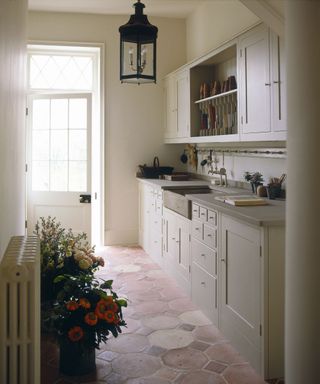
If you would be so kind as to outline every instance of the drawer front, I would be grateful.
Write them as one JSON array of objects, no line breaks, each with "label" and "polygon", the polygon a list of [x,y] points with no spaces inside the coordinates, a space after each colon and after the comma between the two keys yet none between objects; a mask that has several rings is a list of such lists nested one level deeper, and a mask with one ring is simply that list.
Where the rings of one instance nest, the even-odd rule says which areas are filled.
[{"label": "drawer front", "polygon": [[193,238],[200,240],[203,240],[203,223],[199,222],[200,221],[193,220],[192,223],[192,234]]},{"label": "drawer front", "polygon": [[192,205],[192,219],[197,219],[195,220],[199,219],[199,214],[200,206],[194,203]]},{"label": "drawer front", "polygon": [[201,268],[197,264],[193,263],[192,266],[192,299],[196,305],[197,305],[206,312],[209,311],[217,311],[217,279],[207,273]]},{"label": "drawer front", "polygon": [[217,230],[214,228],[206,224],[204,224],[203,235],[203,240],[205,244],[212,248],[216,248],[217,246]]},{"label": "drawer front", "polygon": [[213,276],[217,274],[217,252],[214,250],[208,247],[195,239],[193,239],[192,244],[192,260],[198,264],[207,272]]},{"label": "drawer front", "polygon": [[199,217],[201,221],[206,222],[207,220],[207,209],[203,207],[200,206],[199,213]]},{"label": "drawer front", "polygon": [[207,216],[207,220],[208,224],[212,225],[213,226],[217,226],[217,212],[216,212],[212,210],[208,210]]}]

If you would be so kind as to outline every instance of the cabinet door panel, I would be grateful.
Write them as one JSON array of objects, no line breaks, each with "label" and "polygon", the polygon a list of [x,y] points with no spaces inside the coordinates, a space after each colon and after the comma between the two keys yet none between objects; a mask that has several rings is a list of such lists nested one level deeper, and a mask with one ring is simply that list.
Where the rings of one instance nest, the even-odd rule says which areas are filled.
[{"label": "cabinet door panel", "polygon": [[186,280],[190,280],[190,275],[189,271],[190,263],[190,223],[187,219],[177,218],[177,222],[179,241],[179,248],[178,252],[177,265],[178,271]]},{"label": "cabinet door panel", "polygon": [[190,94],[189,75],[188,71],[183,71],[182,73],[177,75],[177,131],[178,137],[186,137],[190,136]]},{"label": "cabinet door panel", "polygon": [[[222,216],[221,273],[221,327],[222,331],[238,349],[248,354],[245,357],[252,360],[252,347],[256,350],[260,350],[260,335],[261,313],[260,307],[261,295],[261,269],[262,267],[260,253],[260,231],[243,223],[240,223],[226,216]],[[259,371],[261,367],[255,367]]]},{"label": "cabinet door panel", "polygon": [[284,42],[284,38],[277,35],[271,32],[270,36],[271,50],[270,48],[271,60],[271,75],[272,97],[271,111],[273,132],[277,132],[282,131],[286,131],[286,126],[287,122],[286,115],[286,82],[285,59]]},{"label": "cabinet door panel", "polygon": [[269,56],[268,33],[266,28],[258,28],[255,33],[250,33],[248,37],[242,39],[240,43],[240,50],[241,102],[241,134],[264,133],[270,132],[270,86],[271,88],[269,69]]}]

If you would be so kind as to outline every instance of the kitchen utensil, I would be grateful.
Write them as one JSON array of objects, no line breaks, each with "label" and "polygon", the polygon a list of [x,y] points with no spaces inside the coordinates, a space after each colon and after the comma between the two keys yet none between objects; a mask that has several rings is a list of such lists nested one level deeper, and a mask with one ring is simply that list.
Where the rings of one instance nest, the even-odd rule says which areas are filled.
[{"label": "kitchen utensil", "polygon": [[180,161],[185,164],[186,162],[187,164],[188,158],[188,157],[185,152],[185,149],[183,153],[180,157]]},{"label": "kitchen utensil", "polygon": [[282,174],[279,180],[280,185],[284,182],[286,178],[286,174],[284,174],[286,173]]}]

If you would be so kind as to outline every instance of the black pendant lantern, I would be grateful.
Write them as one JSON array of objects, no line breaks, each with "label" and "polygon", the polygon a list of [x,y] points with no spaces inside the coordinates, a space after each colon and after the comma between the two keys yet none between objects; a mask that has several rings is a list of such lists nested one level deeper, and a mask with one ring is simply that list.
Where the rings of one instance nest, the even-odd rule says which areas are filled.
[{"label": "black pendant lantern", "polygon": [[146,15],[143,14],[143,9],[146,6],[139,1],[134,4],[135,10],[135,14],[131,16],[128,22],[119,28],[120,36],[120,78],[121,82],[138,84],[143,83],[149,83],[156,82],[156,43],[158,28],[150,24]]}]

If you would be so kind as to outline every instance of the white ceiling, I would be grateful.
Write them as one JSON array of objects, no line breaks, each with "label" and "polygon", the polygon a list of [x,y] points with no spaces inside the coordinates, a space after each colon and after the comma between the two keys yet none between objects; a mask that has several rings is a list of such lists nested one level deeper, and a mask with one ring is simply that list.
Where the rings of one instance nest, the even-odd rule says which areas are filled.
[{"label": "white ceiling", "polygon": [[[99,14],[124,15],[128,15],[134,13],[133,5],[137,0],[29,0],[29,9],[39,11],[89,13]],[[185,18],[198,6],[202,4],[206,0],[142,0],[142,3],[146,5],[145,14],[153,16],[170,17]]]}]

